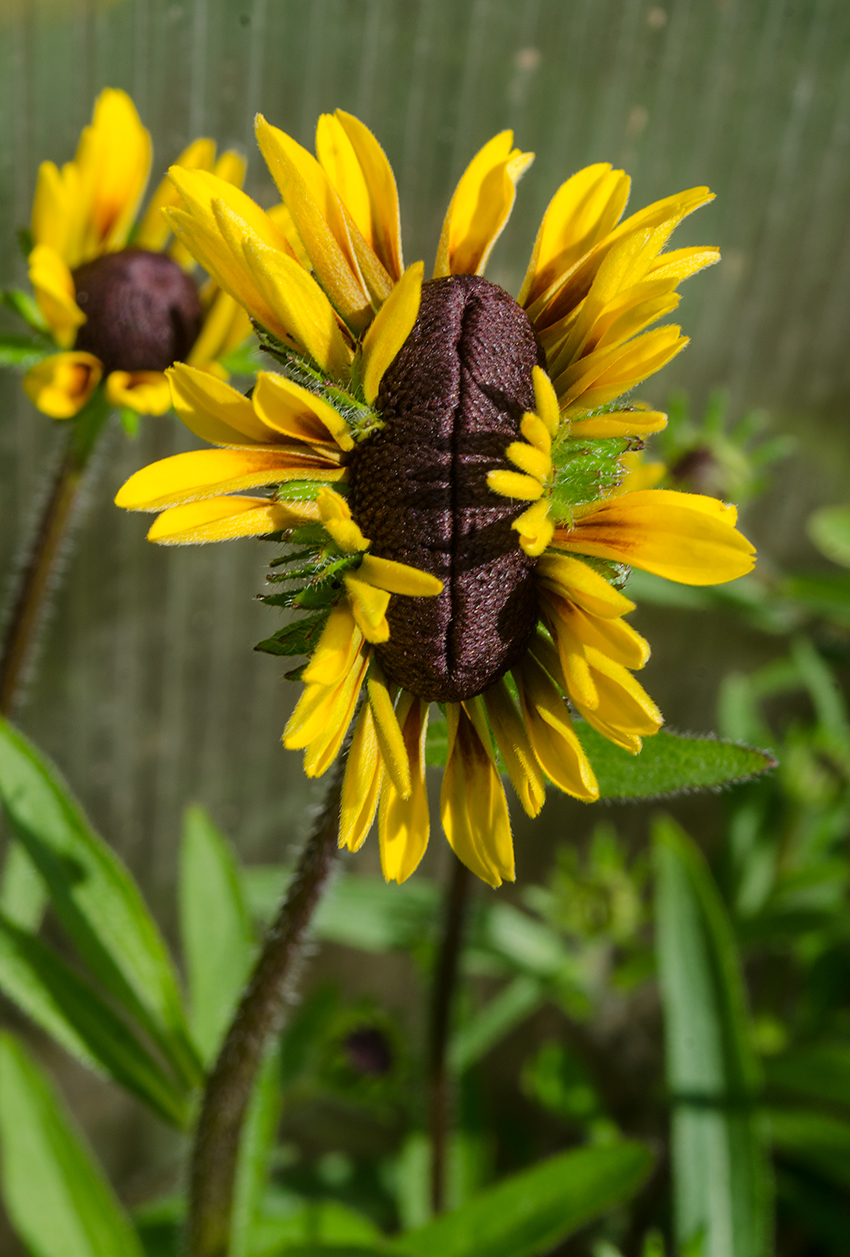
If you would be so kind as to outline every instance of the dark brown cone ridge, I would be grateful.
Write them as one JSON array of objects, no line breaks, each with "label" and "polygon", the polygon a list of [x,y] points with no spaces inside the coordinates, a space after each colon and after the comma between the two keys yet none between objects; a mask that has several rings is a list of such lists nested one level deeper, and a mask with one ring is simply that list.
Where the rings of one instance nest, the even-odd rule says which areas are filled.
[{"label": "dark brown cone ridge", "polygon": [[115,370],[134,371],[163,371],[175,361],[186,358],[200,331],[202,311],[198,290],[191,278],[167,255],[129,247],[119,252],[107,254],[83,265],[73,272],[77,302],[87,319],[78,332],[74,348],[93,353],[103,362],[105,374]]},{"label": "dark brown cone ridge", "polygon": [[519,660],[538,621],[533,573],[534,561],[523,553],[511,524],[529,504],[500,497],[487,488],[486,475],[492,469],[515,470],[505,457],[506,445],[519,437],[523,412],[534,409],[532,370],[539,359],[533,331],[525,313],[503,289],[477,276],[460,275],[426,282],[416,325],[383,379],[377,407],[387,426],[355,449],[350,465],[352,513],[377,556],[405,563],[438,576],[444,583],[443,593],[431,598],[392,597],[388,611],[390,640],[376,649],[388,676],[424,700],[457,702],[482,693]]}]

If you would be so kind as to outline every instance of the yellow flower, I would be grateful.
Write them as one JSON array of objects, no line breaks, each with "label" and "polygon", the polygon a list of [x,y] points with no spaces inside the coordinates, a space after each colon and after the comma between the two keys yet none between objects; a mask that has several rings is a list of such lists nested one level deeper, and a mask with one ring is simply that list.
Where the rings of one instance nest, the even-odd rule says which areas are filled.
[{"label": "yellow flower", "polygon": [[564,183],[545,213],[518,301],[483,278],[484,266],[513,206],[517,182],[531,160],[505,131],[483,147],[460,180],[443,224],[433,279],[424,283],[421,262],[404,269],[394,175],[377,141],[358,120],[339,110],[319,120],[315,156],[259,117],[257,137],[284,203],[270,213],[208,171],[172,170],[179,199],[165,213],[176,235],[219,285],[249,312],[277,370],[259,373],[250,399],[187,365],[169,371],[175,408],[190,430],[219,448],[169,458],[132,476],[116,498],[124,508],[161,511],[148,536],[154,541],[187,542],[276,533],[288,547],[273,565],[271,603],[305,612],[262,646],[276,654],[307,655],[303,693],[283,733],[285,746],[304,750],[307,775],[324,774],[352,732],[341,800],[340,844],[356,851],[377,816],[384,875],[401,882],[413,872],[426,848],[430,826],[425,785],[425,740],[435,703],[445,719],[447,750],[440,809],[443,830],[460,859],[493,887],[514,876],[513,844],[501,772],[505,770],[525,811],[537,814],[548,782],[588,803],[600,793],[574,724],[574,712],[632,754],[661,726],[662,716],[632,674],[649,658],[649,645],[624,619],[635,607],[622,591],[629,564],[695,585],[730,580],[751,569],[754,549],[735,528],[735,510],[711,499],[647,488],[633,465],[643,437],[665,426],[665,415],[617,399],[668,361],[687,343],[676,326],[651,327],[676,306],[678,282],[719,258],[711,247],[663,251],[677,223],[711,196],[703,187],[671,197],[623,220],[629,178],[600,163]]},{"label": "yellow flower", "polygon": [[[151,141],[128,94],[108,88],[97,98],[91,124],[83,130],[74,159],[60,169],[52,161],[41,164],[33,203],[29,276],[41,313],[60,352],[40,362],[26,377],[25,388],[37,407],[55,419],[76,416],[102,378],[107,400],[113,405],[148,414],[162,414],[170,408],[170,394],[163,370],[179,357],[207,370],[222,371],[215,360],[224,357],[250,334],[250,323],[242,307],[213,283],[200,292],[189,273],[195,261],[172,236],[162,211],[179,200],[171,182],[165,179],[136,227],[136,217],[147,185],[151,163]],[[215,171],[219,179],[241,185],[245,164],[237,154],[227,151],[216,162],[214,141],[199,138],[179,157],[179,168]],[[79,364],[96,359],[98,372],[89,371],[84,388]]]}]

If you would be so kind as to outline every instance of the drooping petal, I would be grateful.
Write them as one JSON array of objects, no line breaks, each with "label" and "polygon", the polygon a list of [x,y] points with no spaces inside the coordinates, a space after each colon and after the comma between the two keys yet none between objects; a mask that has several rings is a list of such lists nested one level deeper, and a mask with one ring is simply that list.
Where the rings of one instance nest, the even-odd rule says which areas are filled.
[{"label": "drooping petal", "polygon": [[735,528],[736,510],[710,497],[667,490],[650,489],[611,498],[597,504],[574,522],[573,528],[556,528],[552,545],[557,548],[625,563],[684,584],[709,585],[736,579],[750,571],[754,563],[755,547]]},{"label": "drooping petal", "polygon": [[418,261],[410,266],[395,286],[364,336],[362,344],[361,374],[363,393],[367,402],[372,405],[377,398],[381,380],[413,329],[419,311],[424,264]]},{"label": "drooping petal", "polygon": [[448,744],[447,760],[443,775],[440,803],[441,820],[446,838],[457,856],[471,871],[488,884],[495,887],[515,878],[513,848],[508,809],[503,786],[490,747],[483,742],[464,704],[447,704]]},{"label": "drooping petal", "polygon": [[591,803],[599,797],[599,788],[592,768],[575,732],[563,698],[554,682],[531,654],[526,654],[515,674],[528,736],[537,758],[546,774],[558,788],[575,797]]},{"label": "drooping petal", "polygon": [[597,616],[589,613],[576,604],[550,595],[547,601],[555,610],[558,617],[582,645],[592,645],[617,662],[630,669],[642,669],[650,655],[650,648],[645,639],[619,617],[614,618]]},{"label": "drooping petal", "polygon": [[365,651],[340,686],[331,707],[325,711],[321,731],[306,748],[304,759],[304,772],[309,777],[320,777],[330,766],[338,754],[354,714],[367,669],[368,658]]},{"label": "drooping petal", "polygon": [[186,427],[202,439],[216,445],[231,446],[269,445],[274,443],[276,434],[268,429],[255,413],[251,401],[237,390],[209,373],[182,363],[177,363],[166,371],[171,390],[172,403],[179,417]]},{"label": "drooping petal", "polygon": [[513,148],[513,132],[507,129],[491,139],[475,156],[460,179],[451,201],[444,221],[434,269],[434,277],[464,273],[482,275],[493,248],[509,217],[514,203],[517,183],[535,156]]},{"label": "drooping petal", "polygon": [[339,845],[353,852],[358,850],[365,840],[374,819],[378,804],[378,798],[385,776],[385,770],[379,747],[372,708],[369,703],[364,703],[357,719],[347,762],[341,797]]},{"label": "drooping petal", "polygon": [[209,499],[169,509],[160,514],[147,534],[147,540],[161,544],[201,544],[243,537],[263,536],[299,526],[316,520],[317,514],[314,503],[307,501],[292,507],[266,499],[243,496],[233,496]]},{"label": "drooping petal", "polygon": [[151,371],[114,371],[107,377],[105,388],[107,400],[116,407],[125,407],[143,415],[164,415],[171,409],[171,395],[168,380],[164,373]]},{"label": "drooping petal", "polygon": [[29,255],[29,278],[40,308],[50,328],[55,341],[63,348],[69,348],[73,345],[78,329],[86,320],[86,316],[77,304],[74,280],[67,264],[55,249],[45,244],[38,244]]},{"label": "drooping petal", "polygon": [[362,648],[363,637],[354,620],[348,600],[343,599],[333,607],[314,651],[302,674],[304,684],[335,685],[340,682],[353,665],[355,658]]},{"label": "drooping petal", "polygon": [[640,737],[654,735],[663,723],[663,717],[654,702],[627,670],[591,646],[585,647],[599,699],[597,706],[591,709],[573,697],[576,708],[587,721],[609,739],[632,753],[640,751]]},{"label": "drooping petal", "polygon": [[352,449],[354,444],[348,425],[342,415],[320,397],[280,374],[260,371],[257,376],[252,402],[257,415],[273,434],[278,434],[334,451]]},{"label": "drooping petal", "polygon": [[367,681],[368,701],[372,708],[377,736],[383,761],[390,781],[401,799],[409,799],[411,792],[411,768],[408,757],[408,753],[399,720],[394,709],[394,694],[390,692],[386,678],[376,658],[372,664]]},{"label": "drooping petal", "polygon": [[315,457],[305,457],[302,451],[307,447],[290,445],[272,449],[214,449],[179,454],[151,464],[132,475],[115,497],[116,506],[131,510],[153,511],[245,489],[284,482],[291,479],[338,480],[344,473],[341,469],[329,468]]},{"label": "drooping petal", "polygon": [[76,415],[90,399],[102,376],[102,364],[95,356],[81,351],[72,351],[49,356],[31,367],[23,381],[24,390],[39,410],[54,419],[68,419]]},{"label": "drooping petal", "polygon": [[355,620],[368,641],[377,644],[389,640],[390,631],[386,616],[386,611],[389,604],[390,594],[371,585],[350,574],[345,574],[343,580],[350,599]]},{"label": "drooping petal", "polygon": [[425,746],[428,712],[428,703],[404,691],[399,698],[397,713],[409,768],[410,789],[405,796],[390,776],[382,786],[379,813],[379,832],[382,869],[387,881],[403,882],[416,870],[427,848],[430,826],[425,774]]},{"label": "drooping petal", "polygon": [[541,768],[531,745],[523,719],[508,690],[505,681],[501,679],[483,693],[483,700],[496,742],[517,795],[525,811],[532,817],[538,814],[545,800],[545,788]]}]

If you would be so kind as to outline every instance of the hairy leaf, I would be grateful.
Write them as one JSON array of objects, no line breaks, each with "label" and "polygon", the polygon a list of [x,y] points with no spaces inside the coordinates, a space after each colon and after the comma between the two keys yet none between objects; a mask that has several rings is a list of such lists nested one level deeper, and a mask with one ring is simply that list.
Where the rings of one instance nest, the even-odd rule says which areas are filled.
[{"label": "hairy leaf", "polygon": [[718,787],[748,780],[776,766],[776,761],[769,752],[713,738],[674,734],[663,729],[652,737],[644,739],[642,751],[636,757],[616,746],[586,723],[576,722],[576,730],[597,776],[601,798],[618,800],[660,797],[686,790]]}]

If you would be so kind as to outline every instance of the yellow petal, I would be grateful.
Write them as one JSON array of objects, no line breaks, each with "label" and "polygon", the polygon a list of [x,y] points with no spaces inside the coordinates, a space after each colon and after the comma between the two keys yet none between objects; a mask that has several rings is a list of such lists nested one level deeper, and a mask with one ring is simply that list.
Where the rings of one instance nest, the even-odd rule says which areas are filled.
[{"label": "yellow petal", "polygon": [[323,488],[318,495],[317,502],[320,517],[325,528],[342,551],[352,553],[367,549],[370,543],[364,536],[352,518],[350,509],[345,499],[330,488]]},{"label": "yellow petal", "polygon": [[53,162],[42,162],[39,168],[31,218],[31,235],[35,246],[45,246],[56,252],[69,265],[76,265],[79,259],[74,253],[72,242],[78,232],[79,204],[79,176],[75,163],[66,163],[61,172]]},{"label": "yellow petal", "polygon": [[354,714],[366,672],[367,660],[364,652],[359,663],[354,667],[340,687],[330,711],[324,716],[322,731],[306,749],[304,759],[304,772],[309,777],[320,777],[332,764],[340,749]]},{"label": "yellow petal", "polygon": [[613,437],[646,436],[664,429],[667,424],[667,415],[661,412],[639,409],[608,413],[587,419],[573,419],[570,428],[570,437],[577,439],[591,439]]},{"label": "yellow petal", "polygon": [[614,171],[609,163],[598,163],[580,171],[559,188],[548,207],[541,224],[518,300],[521,305],[528,307],[562,275],[568,273],[574,264],[610,232],[620,217],[628,200],[630,181],[623,171]]},{"label": "yellow petal", "polygon": [[720,251],[712,247],[692,247],[665,252],[658,257],[650,272],[653,278],[670,278],[680,282],[706,267],[717,263],[720,259]]},{"label": "yellow petal", "polygon": [[381,380],[409,336],[418,316],[424,267],[423,263],[417,262],[410,266],[395,286],[364,336],[362,345],[361,373],[363,393],[367,402],[371,406],[377,398]]},{"label": "yellow petal", "polygon": [[573,702],[581,706],[582,710],[595,710],[599,704],[599,696],[594,675],[589,665],[586,649],[563,617],[558,614],[558,601],[545,596],[541,600],[541,610],[545,624],[549,629],[556,644],[561,673],[568,694]]},{"label": "yellow petal", "polygon": [[592,614],[611,618],[619,616],[635,609],[635,604],[618,591],[601,575],[581,560],[551,551],[543,556],[537,566],[536,573],[538,580],[561,597],[577,603]]},{"label": "yellow petal", "polygon": [[603,726],[634,736],[651,736],[662,726],[663,718],[653,701],[631,674],[623,667],[589,645],[585,649],[599,697],[598,707],[588,710],[579,700],[573,699],[577,707],[586,720],[604,732]]},{"label": "yellow petal", "polygon": [[443,582],[437,577],[408,565],[366,554],[356,572],[359,578],[380,589],[396,594],[401,594],[414,597],[435,596],[443,591]]},{"label": "yellow petal", "polygon": [[[140,247],[154,251],[161,251],[165,246],[170,235],[170,229],[162,213],[165,207],[178,205],[181,197],[167,174],[154,193],[134,237],[134,243]],[[216,145],[214,140],[203,137],[195,140],[181,153],[174,164],[185,169],[212,170],[215,158]]]},{"label": "yellow petal", "polygon": [[247,236],[243,242],[243,255],[258,289],[278,316],[277,321],[322,369],[336,380],[347,380],[352,355],[343,339],[330,302],[314,279],[297,262],[281,253],[266,247]]},{"label": "yellow petal", "polygon": [[521,421],[520,427],[522,434],[529,443],[537,450],[548,457],[551,451],[552,439],[549,428],[537,414],[531,413],[526,413]]},{"label": "yellow petal", "polygon": [[[321,142],[317,131],[317,155],[362,235],[393,280],[400,280],[403,271],[399,204],[395,179],[388,159],[371,131],[352,115],[337,108],[331,120],[336,123],[335,133],[329,125],[325,133],[333,148],[333,153],[327,151],[324,135]],[[340,133],[347,137],[347,146],[342,143]]]},{"label": "yellow petal", "polygon": [[549,499],[541,499],[526,510],[510,526],[520,534],[520,544],[525,553],[532,557],[537,557],[543,554],[550,542],[554,533],[554,523],[549,513]]},{"label": "yellow petal", "polygon": [[434,269],[434,277],[460,273],[483,274],[491,252],[509,217],[516,196],[516,184],[535,156],[512,148],[514,132],[506,130],[494,137],[475,156],[460,179],[449,206],[443,226]]},{"label": "yellow petal", "polygon": [[592,802],[599,798],[599,788],[592,768],[573,728],[571,719],[563,699],[557,688],[541,666],[531,655],[526,655],[516,675],[528,736],[536,756],[546,774],[558,788],[583,801]]},{"label": "yellow petal", "polygon": [[299,526],[316,519],[315,505],[311,502],[299,503],[295,509],[266,499],[236,496],[211,499],[166,510],[158,517],[147,534],[147,540],[161,544],[200,544],[251,536],[263,536]]},{"label": "yellow petal", "polygon": [[174,408],[184,425],[202,439],[223,446],[269,445],[275,442],[276,437],[255,414],[251,401],[238,391],[209,373],[179,362],[167,370]]},{"label": "yellow petal", "polygon": [[507,446],[505,453],[508,460],[521,470],[540,482],[545,482],[552,474],[553,469],[551,458],[545,453],[524,442],[512,442]]},{"label": "yellow petal", "polygon": [[425,744],[429,704],[404,691],[399,699],[398,718],[402,733],[406,758],[410,766],[410,790],[404,796],[392,780],[386,780],[382,788],[379,815],[379,833],[382,870],[387,881],[403,882],[416,870],[427,847],[430,827],[427,793],[425,781]]},{"label": "yellow petal", "polygon": [[625,563],[684,584],[703,585],[723,583],[746,574],[753,568],[755,550],[749,541],[735,529],[736,511],[713,498],[667,490],[643,490],[603,501],[576,522],[572,529],[556,529],[552,544],[559,548]]},{"label": "yellow petal", "polygon": [[213,208],[215,202],[228,209],[230,216],[236,219],[267,247],[289,254],[291,250],[285,235],[271,216],[238,187],[210,172],[196,169],[191,171],[176,164],[169,169],[168,176],[178,193],[180,200],[192,217],[212,231],[219,230]]},{"label": "yellow petal", "polygon": [[502,496],[519,500],[534,501],[540,498],[543,492],[543,487],[540,481],[531,476],[515,472],[496,470],[487,473],[486,481],[488,488]]},{"label": "yellow petal", "polygon": [[624,346],[597,350],[565,370],[553,381],[562,407],[570,415],[573,411],[593,409],[617,398],[659,370],[687,345],[689,339],[680,335],[681,329],[676,325],[669,325],[646,333]]},{"label": "yellow petal", "polygon": [[65,419],[74,417],[89,400],[100,381],[102,374],[102,366],[99,360],[91,354],[78,351],[53,355],[34,365],[23,379],[24,390],[39,410],[55,419]]},{"label": "yellow petal", "polygon": [[441,788],[440,808],[443,830],[455,854],[477,876],[494,888],[504,880],[515,880],[514,861],[508,808],[501,780],[489,749],[482,741],[464,706],[448,703],[446,711],[448,727],[448,755]]},{"label": "yellow petal", "polygon": [[77,304],[75,286],[70,269],[57,251],[48,245],[39,244],[29,254],[29,278],[40,308],[58,345],[69,349],[73,344],[79,327],[86,321],[86,317]]},{"label": "yellow petal", "polygon": [[342,318],[358,334],[371,322],[372,311],[337,194],[321,165],[309,152],[277,128],[272,127],[258,114],[256,121],[257,140],[283,200],[289,211],[323,289]]},{"label": "yellow petal", "polygon": [[385,777],[385,771],[379,748],[371,706],[364,702],[356,723],[348,758],[341,796],[339,845],[353,852],[358,850],[365,840],[373,821],[377,809],[379,793]]},{"label": "yellow petal", "polygon": [[339,412],[317,395],[279,374],[262,371],[258,373],[252,399],[253,407],[261,420],[272,432],[319,446],[329,446],[344,450],[352,450],[354,443],[347,422]]},{"label": "yellow petal", "polygon": [[88,207],[81,254],[71,265],[102,253],[121,249],[126,243],[148,180],[152,154],[150,134],[142,125],[132,101],[125,92],[114,89],[104,89],[95,103],[92,124],[83,130],[74,161],[79,173],[81,202]]},{"label": "yellow petal", "polygon": [[649,645],[634,629],[620,618],[601,617],[593,615],[576,605],[560,599],[551,599],[549,604],[555,607],[559,618],[582,644],[593,646],[615,661],[630,669],[638,669],[644,666],[650,655]]},{"label": "yellow petal", "polygon": [[503,679],[484,692],[483,699],[496,742],[517,795],[525,811],[532,817],[538,814],[545,800],[545,787],[541,769],[533,750],[522,718]]},{"label": "yellow petal", "polygon": [[389,604],[390,594],[366,583],[347,573],[343,579],[351,601],[354,618],[367,640],[374,643],[380,643],[389,639],[389,628],[386,618],[386,611]]},{"label": "yellow petal", "polygon": [[558,399],[550,377],[540,366],[535,366],[532,371],[532,378],[535,397],[536,412],[553,437],[557,434],[560,426],[560,413]]},{"label": "yellow petal", "polygon": [[144,415],[163,415],[171,409],[171,397],[168,380],[164,373],[151,371],[113,371],[107,378],[105,388],[107,400],[116,407],[125,407]]},{"label": "yellow petal", "polygon": [[396,793],[403,799],[409,799],[411,791],[411,766],[408,760],[408,753],[385,676],[377,660],[373,660],[367,682],[368,699],[373,711],[377,736],[385,768]]},{"label": "yellow petal", "polygon": [[282,446],[278,449],[216,449],[179,454],[152,464],[132,475],[115,497],[116,505],[125,509],[152,511],[244,489],[279,483],[294,479],[325,480],[341,478],[343,471],[325,467],[315,458],[306,458],[300,452],[306,447]]},{"label": "yellow petal", "polygon": [[333,607],[314,651],[302,675],[305,684],[336,685],[342,680],[352,666],[356,656],[361,650],[363,639],[362,634],[356,625],[348,601],[343,599]]}]

